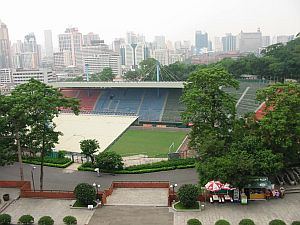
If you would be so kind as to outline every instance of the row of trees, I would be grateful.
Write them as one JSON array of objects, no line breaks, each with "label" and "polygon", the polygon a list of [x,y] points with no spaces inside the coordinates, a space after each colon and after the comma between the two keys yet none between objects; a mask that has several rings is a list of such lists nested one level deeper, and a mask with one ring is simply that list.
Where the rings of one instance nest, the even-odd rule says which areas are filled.
[{"label": "row of trees", "polygon": [[187,108],[183,114],[183,118],[187,123],[192,121],[193,125],[190,135],[190,147],[197,150],[199,154],[199,159],[198,168],[201,186],[210,180],[218,179],[224,182],[229,182],[234,185],[241,186],[252,176],[267,175],[273,174],[285,167],[300,161],[300,85],[295,83],[279,83],[259,91],[256,98],[261,102],[266,101],[267,108],[271,110],[259,121],[257,121],[254,114],[250,114],[243,118],[236,119],[235,102],[232,96],[219,87],[226,87],[237,88],[239,84],[225,69],[218,67],[211,67],[202,69],[192,72],[185,86],[184,93],[182,99]]},{"label": "row of trees", "polygon": [[19,85],[12,92],[10,96],[4,96],[0,95],[0,141],[0,161],[1,165],[12,163],[15,159],[15,153],[17,152],[18,159],[20,167],[20,176],[21,180],[24,180],[22,156],[24,150],[29,150],[34,154],[39,153],[41,158],[40,189],[43,190],[43,182],[44,172],[43,174],[44,159],[48,152],[50,152],[56,143],[58,143],[58,137],[63,134],[55,130],[56,125],[53,121],[54,117],[58,116],[59,110],[62,107],[71,109],[75,114],[79,114],[79,100],[77,99],[64,98],[62,94],[59,90],[33,79],[27,83]]},{"label": "row of trees", "polygon": [[[104,68],[101,72],[90,75],[92,76],[89,79],[89,81],[95,82],[106,81],[113,81],[113,80],[115,77],[111,68],[107,67],[108,68]],[[83,81],[83,76],[76,76],[78,77],[66,79],[66,81],[70,82],[75,81]]]}]

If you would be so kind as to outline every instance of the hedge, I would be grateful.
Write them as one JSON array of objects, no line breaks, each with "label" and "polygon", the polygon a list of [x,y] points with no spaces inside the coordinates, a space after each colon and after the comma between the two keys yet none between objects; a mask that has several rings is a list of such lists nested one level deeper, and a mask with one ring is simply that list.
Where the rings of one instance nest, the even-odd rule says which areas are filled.
[{"label": "hedge", "polygon": [[8,214],[0,214],[0,225],[10,225],[11,223],[11,216]]},{"label": "hedge", "polygon": [[283,221],[279,219],[276,219],[271,221],[270,220],[269,225],[285,225],[287,224]]},{"label": "hedge", "polygon": [[[45,157],[44,160],[44,166],[55,167],[61,168],[65,168],[72,164],[74,162],[71,159],[67,158],[53,158]],[[41,158],[39,157],[27,157],[23,159],[24,164],[25,163],[28,163],[36,165],[40,165],[41,163]]]},{"label": "hedge", "polygon": [[[187,159],[183,159],[175,160],[164,161],[153,163],[140,165],[132,166],[126,168],[122,170],[112,171],[108,171],[102,170],[101,172],[113,173],[118,174],[136,174],[147,173],[163,171],[179,169],[194,168],[195,166],[195,159],[191,158]],[[94,171],[96,167],[88,167],[92,165],[90,164],[85,163],[78,167],[78,170],[83,171]]]}]

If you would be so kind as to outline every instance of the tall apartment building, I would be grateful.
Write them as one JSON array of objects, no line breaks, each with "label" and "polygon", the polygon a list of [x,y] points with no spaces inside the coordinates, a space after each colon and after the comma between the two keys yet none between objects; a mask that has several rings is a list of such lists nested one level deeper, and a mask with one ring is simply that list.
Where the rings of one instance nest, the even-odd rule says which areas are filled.
[{"label": "tall apartment building", "polygon": [[259,28],[257,31],[258,32],[248,32],[248,33],[241,31],[241,32],[238,36],[238,44],[240,53],[258,53],[260,48],[262,47],[262,34]]},{"label": "tall apartment building", "polygon": [[262,36],[262,47],[269,47],[267,46],[271,45],[271,41],[270,36]]},{"label": "tall apartment building", "polygon": [[11,69],[7,68],[3,69],[0,69],[0,84],[12,83],[12,73]]},{"label": "tall apartment building", "polygon": [[113,51],[118,52],[116,53],[120,53],[121,44],[122,45],[126,44],[125,43],[125,39],[121,38],[116,38],[113,42]]},{"label": "tall apartment building", "polygon": [[11,59],[10,48],[10,44],[8,30],[7,25],[0,21],[0,68],[10,68],[11,66]]},{"label": "tall apartment building", "polygon": [[71,52],[72,61],[72,65],[75,66],[82,67],[82,60],[81,51],[83,43],[82,39],[82,35],[78,30],[78,28],[67,28],[64,34],[59,34],[59,48],[60,52],[66,51],[67,50]]},{"label": "tall apartment building", "polygon": [[222,41],[223,51],[226,52],[236,51],[236,37],[231,34],[232,33],[227,33],[225,37],[222,37]]},{"label": "tall apartment building", "polygon": [[153,57],[163,65],[169,65],[169,50],[167,49],[157,49],[153,51]]},{"label": "tall apartment building", "polygon": [[294,39],[294,35],[280,35],[276,37],[276,43],[282,43],[284,44]]},{"label": "tall apartment building", "polygon": [[195,36],[195,52],[196,54],[200,54],[203,48],[204,49],[208,49],[209,45],[208,38],[208,34],[205,32],[200,31],[196,31]]},{"label": "tall apartment building", "polygon": [[153,41],[154,47],[154,49],[166,49],[167,47],[166,43],[165,36],[161,36],[163,35],[159,36],[155,36],[154,39],[154,43]]},{"label": "tall apartment building", "polygon": [[47,57],[53,57],[53,48],[52,35],[52,31],[50,30],[45,30],[44,33],[44,39],[45,55]]},{"label": "tall apartment building", "polygon": [[23,44],[21,40],[17,40],[17,42],[13,44],[11,49],[12,57],[12,67],[16,69],[23,68],[22,52],[23,54],[23,51],[24,53]]},{"label": "tall apartment building", "polygon": [[72,56],[71,51],[67,50],[65,50],[61,52],[55,52],[53,56],[54,57],[53,62],[54,60],[54,67],[55,71],[60,71],[64,70],[65,67],[71,66],[73,62],[72,61]]},{"label": "tall apartment building", "polygon": [[223,50],[223,46],[222,39],[219,37],[215,37],[214,40],[214,46],[213,48],[215,52],[222,52]]}]

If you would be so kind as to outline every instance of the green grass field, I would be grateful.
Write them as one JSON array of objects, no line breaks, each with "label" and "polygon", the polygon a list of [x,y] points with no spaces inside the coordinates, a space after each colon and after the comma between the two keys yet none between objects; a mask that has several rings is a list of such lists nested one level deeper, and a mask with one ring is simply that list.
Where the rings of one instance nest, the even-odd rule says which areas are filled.
[{"label": "green grass field", "polygon": [[182,131],[178,131],[146,130],[127,130],[109,149],[109,151],[114,151],[118,153],[123,156],[126,156],[138,154],[144,154],[150,157],[166,157],[169,150],[170,145],[174,142],[174,149],[172,146],[171,151],[176,151],[184,139],[188,132]]}]

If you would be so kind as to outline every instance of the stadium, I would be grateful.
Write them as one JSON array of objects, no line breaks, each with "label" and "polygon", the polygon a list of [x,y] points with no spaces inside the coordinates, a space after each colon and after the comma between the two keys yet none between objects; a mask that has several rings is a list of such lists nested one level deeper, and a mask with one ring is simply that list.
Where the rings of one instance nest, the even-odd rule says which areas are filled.
[{"label": "stadium", "polygon": [[[60,82],[52,85],[60,90],[64,96],[70,98],[76,98],[80,100],[80,115],[76,116],[63,110],[59,117],[56,119],[57,129],[64,134],[60,139],[59,143],[56,147],[57,150],[63,150],[80,153],[79,141],[86,139],[97,139],[100,145],[100,152],[111,149],[119,153],[123,156],[142,155],[152,157],[168,158],[168,153],[175,152],[181,153],[187,150],[187,139],[188,129],[181,119],[181,114],[186,108],[180,100],[183,92],[184,82]],[[257,90],[267,85],[267,82],[262,80],[240,80],[240,85],[239,89],[225,89],[225,91],[232,94],[236,99],[237,116],[241,116],[249,112],[255,112],[261,107],[255,99]]]}]

